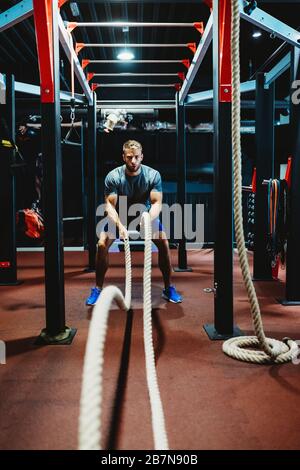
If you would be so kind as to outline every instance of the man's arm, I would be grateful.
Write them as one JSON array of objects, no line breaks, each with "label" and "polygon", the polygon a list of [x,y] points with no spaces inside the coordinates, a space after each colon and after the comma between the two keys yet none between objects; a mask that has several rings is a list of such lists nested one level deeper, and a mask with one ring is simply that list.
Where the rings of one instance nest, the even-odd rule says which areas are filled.
[{"label": "man's arm", "polygon": [[158,218],[161,211],[162,205],[162,200],[163,196],[162,192],[156,191],[152,191],[151,190],[150,195],[151,208],[149,212],[151,219],[152,220],[156,220],[154,219]]},{"label": "man's arm", "polygon": [[120,236],[122,239],[128,238],[128,234],[127,230],[123,225],[120,220],[119,216],[116,210],[116,207],[118,195],[114,193],[111,194],[106,196],[105,200],[106,202],[106,211],[109,218],[115,223],[119,230]]}]

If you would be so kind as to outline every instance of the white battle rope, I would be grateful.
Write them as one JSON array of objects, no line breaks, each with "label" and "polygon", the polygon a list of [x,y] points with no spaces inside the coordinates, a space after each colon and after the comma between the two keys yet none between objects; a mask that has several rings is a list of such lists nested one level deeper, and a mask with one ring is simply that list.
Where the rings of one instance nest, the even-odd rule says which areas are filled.
[{"label": "white battle rope", "polygon": [[[235,232],[240,264],[244,281],[250,304],[255,336],[232,338],[223,343],[223,351],[228,355],[236,359],[249,362],[260,363],[285,363],[297,356],[298,348],[297,344],[292,340],[287,338],[283,342],[265,337],[259,304],[254,286],[252,280],[248,261],[243,229],[242,206],[241,149],[240,126],[240,52],[239,48],[240,34],[240,0],[232,0],[231,54],[232,66],[232,137],[234,172],[234,212]],[[259,347],[261,350],[246,349],[249,347]]]},{"label": "white battle rope", "polygon": [[[84,361],[83,376],[80,405],[79,428],[79,450],[101,450],[101,414],[103,379],[104,349],[110,308],[114,300],[121,309],[128,311],[131,306],[131,287],[132,281],[131,260],[129,240],[124,240],[125,248],[125,270],[126,274],[125,299],[120,289],[114,286],[109,286],[104,289],[94,308],[89,330],[85,356]],[[150,217],[148,213],[144,213],[143,220],[146,234],[145,241],[144,286],[144,327],[147,381],[151,405],[153,435],[154,433],[155,450],[168,449],[163,412],[157,381],[152,335],[151,310],[151,250],[152,246]]]},{"label": "white battle rope", "polygon": [[165,425],[165,421],[158,383],[155,364],[155,357],[152,334],[152,313],[151,290],[151,274],[152,252],[152,239],[150,215],[145,211],[142,216],[142,219],[145,231],[145,243],[144,266],[143,293],[143,300],[144,304],[143,309],[144,314],[143,318],[144,324],[144,344],[146,363],[146,374],[151,407],[152,423],[155,450],[168,450],[168,440]]}]

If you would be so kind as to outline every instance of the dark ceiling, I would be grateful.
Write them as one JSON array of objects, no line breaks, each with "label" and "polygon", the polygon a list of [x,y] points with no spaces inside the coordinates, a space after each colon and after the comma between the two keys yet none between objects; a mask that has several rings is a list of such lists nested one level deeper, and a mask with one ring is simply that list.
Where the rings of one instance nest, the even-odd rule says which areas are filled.
[{"label": "dark ceiling", "polygon": [[[72,21],[122,21],[175,22],[190,22],[203,21],[205,25],[210,13],[208,7],[199,0],[182,2],[176,1],[113,1],[107,2],[99,0],[90,1],[77,0],[80,16],[73,17],[68,1],[61,9],[62,19]],[[39,80],[33,18],[29,18],[16,26],[0,34],[0,72],[10,71],[14,73],[18,81],[37,84]],[[76,42],[97,43],[179,43],[199,42],[200,34],[193,28],[130,28],[128,32],[123,32],[121,28],[76,28],[72,34]],[[242,20],[241,37],[241,58],[242,82],[248,79],[283,42],[272,38],[265,31],[259,39],[252,39],[253,25]],[[97,93],[101,99],[168,99],[174,97],[175,88],[128,88],[124,89],[112,88],[98,88]],[[104,64],[90,64],[85,71],[92,72],[146,72],[185,72],[185,67],[181,64]],[[300,27],[300,2],[269,2],[260,0],[258,6],[296,29]],[[191,59],[193,54],[188,48],[137,48],[133,50],[136,59]],[[212,87],[212,54],[210,48],[193,85],[192,91],[204,90]],[[101,77],[101,83],[116,82],[169,83],[179,82],[178,77],[149,77],[139,78]],[[80,59],[84,58],[108,60],[115,59],[119,50],[115,48],[84,48],[79,54]],[[61,50],[61,63],[62,89],[68,90],[70,81],[69,61]],[[19,2],[17,1],[0,0],[0,13]],[[82,93],[77,83],[76,91]],[[99,78],[92,80],[99,83]],[[283,89],[279,94],[286,94]]]}]

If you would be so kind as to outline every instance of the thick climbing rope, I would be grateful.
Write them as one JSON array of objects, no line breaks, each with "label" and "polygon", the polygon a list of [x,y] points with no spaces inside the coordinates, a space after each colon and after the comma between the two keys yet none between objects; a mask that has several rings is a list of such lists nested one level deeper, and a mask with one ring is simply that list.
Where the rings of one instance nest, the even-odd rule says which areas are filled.
[{"label": "thick climbing rope", "polygon": [[[240,0],[232,0],[232,18],[231,41],[232,77],[232,138],[234,169],[234,213],[235,231],[239,260],[246,289],[250,304],[255,336],[232,338],[223,343],[223,351],[228,355],[238,360],[263,364],[268,363],[283,363],[291,361],[297,355],[298,347],[296,343],[290,339],[285,339],[284,342],[266,337],[264,332],[259,304],[254,286],[252,281],[245,243],[243,227],[242,208],[242,201],[241,154],[240,119],[240,52],[239,48],[240,34]],[[257,347],[261,349],[247,349],[247,348]]]},{"label": "thick climbing rope", "polygon": [[[104,352],[105,343],[110,307],[115,300],[120,309],[127,311],[131,308],[131,285],[132,281],[131,258],[129,240],[125,240],[125,298],[119,288],[110,285],[102,290],[101,295],[94,308],[89,330],[84,363],[80,405],[79,428],[79,450],[101,450],[101,429],[103,378]],[[160,397],[155,367],[155,359],[153,346],[151,314],[152,307],[151,302],[151,226],[149,213],[145,213],[142,217],[145,230],[144,293],[144,341],[145,347],[147,380],[151,406],[153,435],[154,435],[155,450],[163,450],[168,449],[163,410]]]}]

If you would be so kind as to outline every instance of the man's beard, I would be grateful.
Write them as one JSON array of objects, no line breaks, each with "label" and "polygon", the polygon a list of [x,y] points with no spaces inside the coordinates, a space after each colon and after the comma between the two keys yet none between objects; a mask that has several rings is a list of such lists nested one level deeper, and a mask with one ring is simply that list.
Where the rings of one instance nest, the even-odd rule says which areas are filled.
[{"label": "man's beard", "polygon": [[131,166],[126,165],[126,168],[129,173],[134,173],[140,170],[141,166],[141,164],[140,164],[136,167],[138,168],[133,169],[129,167]]}]

